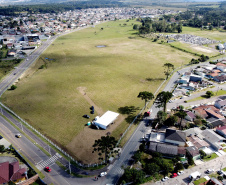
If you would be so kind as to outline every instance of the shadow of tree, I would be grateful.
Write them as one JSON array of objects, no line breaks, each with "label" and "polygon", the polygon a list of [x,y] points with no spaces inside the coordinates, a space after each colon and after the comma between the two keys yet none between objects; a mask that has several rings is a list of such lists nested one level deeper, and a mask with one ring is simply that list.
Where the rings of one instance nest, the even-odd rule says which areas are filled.
[{"label": "shadow of tree", "polygon": [[146,81],[159,81],[164,80],[164,78],[146,78]]},{"label": "shadow of tree", "polygon": [[[136,115],[132,114],[134,115],[127,115],[129,116],[125,118],[126,122],[129,123],[130,123],[135,119]],[[142,119],[142,118],[141,114],[140,116],[138,116],[134,123],[135,124],[139,123]]]},{"label": "shadow of tree", "polygon": [[124,106],[126,107],[122,107],[118,108],[118,112],[121,114],[125,114],[129,115],[134,113],[141,108],[133,106]]}]

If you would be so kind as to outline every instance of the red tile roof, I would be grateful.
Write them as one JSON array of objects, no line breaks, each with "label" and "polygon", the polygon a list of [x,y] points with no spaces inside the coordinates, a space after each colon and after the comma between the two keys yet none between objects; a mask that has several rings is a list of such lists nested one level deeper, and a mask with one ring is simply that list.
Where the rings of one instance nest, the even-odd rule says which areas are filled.
[{"label": "red tile roof", "polygon": [[5,163],[1,163],[0,166],[0,184],[7,183],[9,180],[9,162],[3,162]]}]

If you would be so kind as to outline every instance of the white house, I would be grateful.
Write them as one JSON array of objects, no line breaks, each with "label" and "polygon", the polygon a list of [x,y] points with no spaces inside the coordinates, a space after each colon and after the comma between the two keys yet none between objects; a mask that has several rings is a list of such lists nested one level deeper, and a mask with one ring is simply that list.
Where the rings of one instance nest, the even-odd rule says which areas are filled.
[{"label": "white house", "polygon": [[226,107],[226,100],[217,100],[214,105],[216,108],[221,109],[224,107]]}]

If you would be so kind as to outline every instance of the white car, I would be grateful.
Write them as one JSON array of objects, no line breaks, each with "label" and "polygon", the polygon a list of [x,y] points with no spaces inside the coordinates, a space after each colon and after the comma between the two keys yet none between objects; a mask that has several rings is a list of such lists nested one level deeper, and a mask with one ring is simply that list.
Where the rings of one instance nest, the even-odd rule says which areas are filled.
[{"label": "white car", "polygon": [[214,171],[214,169],[209,169],[205,172],[208,174],[215,172]]},{"label": "white car", "polygon": [[100,175],[100,177],[106,176],[107,174],[107,172],[101,172]]},{"label": "white car", "polygon": [[169,179],[170,178],[166,176],[160,180],[164,181],[163,182],[167,181]]},{"label": "white car", "polygon": [[178,174],[179,177],[181,175],[184,174],[184,171],[180,171],[176,173]]}]

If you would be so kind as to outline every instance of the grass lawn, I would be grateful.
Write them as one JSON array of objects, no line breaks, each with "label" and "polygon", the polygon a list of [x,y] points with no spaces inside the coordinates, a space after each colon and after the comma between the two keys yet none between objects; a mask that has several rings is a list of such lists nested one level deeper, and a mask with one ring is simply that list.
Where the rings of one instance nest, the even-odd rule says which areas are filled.
[{"label": "grass lawn", "polygon": [[[180,66],[182,61],[185,64],[189,62],[193,56],[168,46],[150,42],[150,40],[138,37],[132,29],[132,25],[136,21],[122,21],[116,21],[108,22],[60,37],[43,53],[41,57],[17,84],[17,89],[13,91],[8,91],[2,96],[1,100],[21,117],[49,138],[66,150],[77,159],[87,163],[97,162],[97,155],[92,154],[92,146],[95,139],[98,139],[109,132],[118,139],[128,125],[127,121],[123,121],[126,115],[120,117],[118,123],[112,125],[106,130],[98,130],[87,127],[86,123],[98,115],[102,115],[105,111],[109,110],[117,112],[120,107],[130,106],[143,107],[144,101],[136,97],[140,91],[151,91],[153,94],[162,81],[160,80],[147,80],[147,78],[152,79],[164,78],[164,71],[163,64],[168,62],[173,63],[176,67]],[[90,114],[90,105],[96,107],[94,115],[88,120],[81,116],[85,114]],[[42,69],[38,69],[44,62],[47,63],[47,68]],[[97,49],[96,45],[106,45],[107,47]],[[53,60],[46,60],[45,58],[55,59]],[[122,26],[124,23],[128,26]]]},{"label": "grass lawn", "polygon": [[226,152],[226,148],[222,150],[224,151],[225,152]]},{"label": "grass lawn", "polygon": [[[220,90],[217,92],[218,91],[214,91],[214,96],[211,97],[224,95],[226,94],[226,90]],[[197,97],[193,99],[188,100],[187,102],[191,102],[200,100],[207,99],[206,97],[202,96],[198,97]]]},{"label": "grass lawn", "polygon": [[193,185],[198,185],[207,181],[205,178],[201,178],[193,182],[195,184]]},{"label": "grass lawn", "polygon": [[221,144],[222,147],[225,147],[226,145],[226,144]]},{"label": "grass lawn", "polygon": [[[183,32],[181,33],[185,34],[189,34],[196,35],[198,36],[207,38],[220,41],[224,42],[226,41],[225,32],[223,32],[215,30],[201,30],[200,28],[184,27],[183,28]],[[217,45],[216,43],[215,45]]]},{"label": "grass lawn", "polygon": [[209,48],[209,47],[202,46],[202,47],[199,46],[195,46],[187,43],[179,42],[173,42],[171,43],[170,44],[170,45],[180,48],[192,53],[196,53],[200,55],[202,54],[206,55],[210,57],[215,56],[220,53],[217,50]]},{"label": "grass lawn", "polygon": [[221,170],[226,171],[226,167]]},{"label": "grass lawn", "polygon": [[214,153],[210,155],[212,156],[209,158],[208,157],[203,159],[204,161],[208,161],[214,159],[218,157],[217,154]]}]

